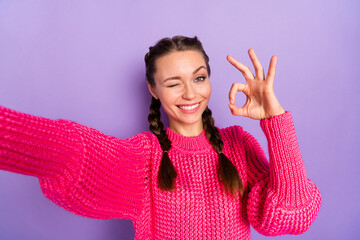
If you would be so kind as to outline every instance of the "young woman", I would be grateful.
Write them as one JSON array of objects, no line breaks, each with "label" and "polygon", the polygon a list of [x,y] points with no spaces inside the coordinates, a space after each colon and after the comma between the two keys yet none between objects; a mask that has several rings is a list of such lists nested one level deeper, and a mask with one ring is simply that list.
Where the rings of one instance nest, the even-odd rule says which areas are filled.
[{"label": "young woman", "polygon": [[[276,62],[276,55],[271,58],[267,76],[253,50],[249,49],[249,55],[255,68],[255,75],[245,66],[230,56],[227,60],[242,73],[247,84],[233,83],[229,95],[229,107],[233,115],[244,116],[259,120],[268,141],[270,158],[268,162],[261,147],[254,137],[238,126],[221,129],[215,127],[208,104],[211,93],[209,59],[198,39],[176,36],[171,39],[167,38],[161,40],[145,55],[147,84],[152,97],[149,118],[151,133],[145,132],[126,139],[119,139],[105,135],[96,130],[68,120],[52,120],[23,113],[0,106],[0,169],[38,177],[45,196],[62,207],[82,216],[101,219],[124,218],[132,220],[136,231],[135,239],[250,239],[250,224],[262,234],[272,236],[284,234],[300,234],[307,230],[318,214],[321,198],[317,187],[307,178],[296,138],[291,115],[282,108],[273,91]],[[246,104],[241,108],[234,105],[235,95],[239,90],[247,96]],[[165,128],[160,120],[160,109],[161,105],[168,116],[169,126]]]}]

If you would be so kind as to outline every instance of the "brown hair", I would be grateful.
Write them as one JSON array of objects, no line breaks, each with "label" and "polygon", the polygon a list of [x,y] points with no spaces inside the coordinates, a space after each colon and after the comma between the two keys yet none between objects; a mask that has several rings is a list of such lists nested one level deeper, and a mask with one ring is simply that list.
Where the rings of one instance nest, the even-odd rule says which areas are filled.
[{"label": "brown hair", "polygon": [[[236,198],[236,191],[240,190],[241,195],[243,195],[244,188],[236,168],[230,160],[225,155],[222,151],[224,145],[218,130],[214,125],[214,121],[211,110],[207,107],[202,115],[202,121],[206,136],[214,149],[219,155],[219,167],[217,172],[219,180],[224,184],[225,190],[231,191]],[[173,191],[175,188],[174,184],[177,173],[169,157],[168,152],[171,148],[171,142],[168,138],[161,119],[160,109],[161,105],[160,100],[152,98],[148,120],[150,124],[150,129],[157,137],[160,143],[163,153],[162,159],[160,165],[158,177],[158,187],[163,190]],[[201,43],[197,37],[192,38],[181,36],[174,36],[176,37],[162,39],[154,46],[149,48],[149,52],[145,55],[146,71],[146,79],[153,88],[156,85],[153,76],[156,71],[156,60],[161,57],[176,51],[195,50],[201,53],[205,60],[208,74],[210,76],[209,58],[203,48]]]}]

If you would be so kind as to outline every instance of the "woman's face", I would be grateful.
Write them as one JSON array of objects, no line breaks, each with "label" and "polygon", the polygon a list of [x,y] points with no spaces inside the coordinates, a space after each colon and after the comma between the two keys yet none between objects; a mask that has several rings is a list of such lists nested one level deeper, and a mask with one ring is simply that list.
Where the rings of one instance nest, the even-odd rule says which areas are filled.
[{"label": "woman's face", "polygon": [[202,115],[208,104],[211,93],[211,87],[205,61],[201,53],[194,50],[189,50],[185,51],[177,51],[162,57],[156,60],[156,71],[154,75],[155,85],[153,88],[148,84],[151,94],[156,98],[160,100],[163,107],[169,118],[169,124],[171,129],[175,130],[196,128],[202,129]]}]

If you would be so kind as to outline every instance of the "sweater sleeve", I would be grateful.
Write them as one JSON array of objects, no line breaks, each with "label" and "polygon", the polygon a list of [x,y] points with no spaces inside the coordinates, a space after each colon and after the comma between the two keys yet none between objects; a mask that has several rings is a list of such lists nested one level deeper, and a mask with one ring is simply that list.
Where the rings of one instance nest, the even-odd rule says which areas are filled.
[{"label": "sweater sleeve", "polygon": [[273,236],[285,234],[300,234],[306,231],[315,219],[318,213],[320,207],[321,197],[318,188],[307,178],[304,166],[295,134],[295,130],[290,112],[267,119],[261,120],[260,124],[266,136],[268,142],[269,156],[269,163],[260,145],[253,136],[244,131],[244,144],[249,168],[248,173],[249,194],[247,207],[248,217],[251,225],[260,233],[269,236]]},{"label": "sweater sleeve", "polygon": [[144,196],[146,185],[146,165],[149,161],[151,148],[152,135],[148,133],[139,134],[124,140],[106,135],[96,130],[68,120],[53,120],[24,113],[0,106],[0,169],[37,177],[39,178],[42,190],[46,197],[67,210],[82,216],[101,219],[116,218],[122,218],[134,220],[143,206]]}]

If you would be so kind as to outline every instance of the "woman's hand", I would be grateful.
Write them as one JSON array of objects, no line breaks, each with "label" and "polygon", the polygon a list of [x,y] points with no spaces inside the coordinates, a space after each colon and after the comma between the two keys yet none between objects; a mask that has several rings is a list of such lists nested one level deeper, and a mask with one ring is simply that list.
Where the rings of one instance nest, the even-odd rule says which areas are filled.
[{"label": "woman's hand", "polygon": [[[230,102],[229,107],[233,115],[244,116],[254,119],[263,119],[278,115],[285,113],[285,111],[280,104],[274,93],[273,86],[275,74],[276,61],[277,59],[276,55],[272,56],[267,76],[265,76],[264,70],[252,48],[250,48],[248,52],[255,69],[255,77],[250,69],[229,55],[227,56],[227,60],[242,73],[246,80],[246,84],[240,83],[233,83],[229,93]],[[234,104],[236,93],[239,91],[243,92],[246,96],[246,102],[243,107],[239,107]]]}]

